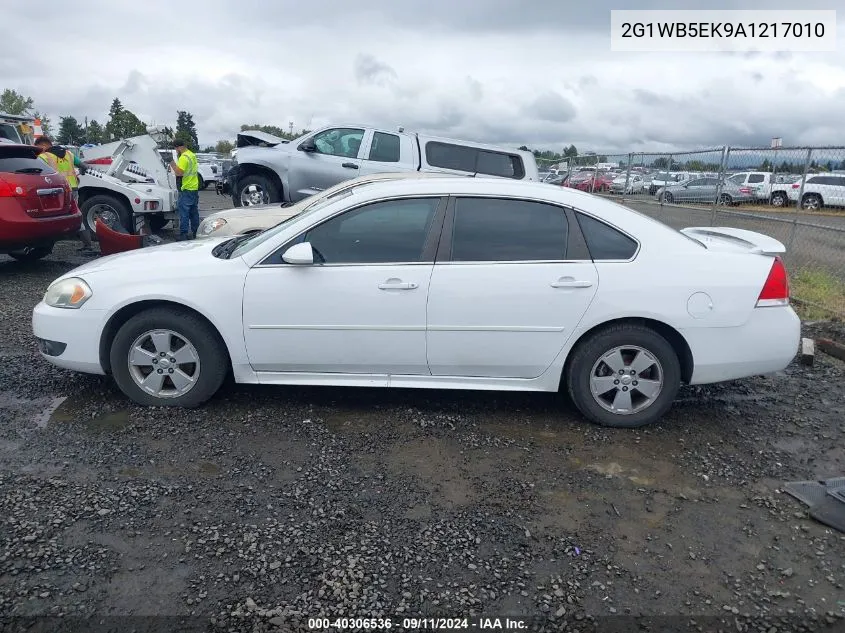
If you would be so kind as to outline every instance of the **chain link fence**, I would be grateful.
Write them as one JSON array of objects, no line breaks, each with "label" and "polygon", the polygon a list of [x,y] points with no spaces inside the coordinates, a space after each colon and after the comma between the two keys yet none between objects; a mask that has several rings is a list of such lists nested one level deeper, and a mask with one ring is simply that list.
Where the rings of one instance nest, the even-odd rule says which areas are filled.
[{"label": "chain link fence", "polygon": [[788,147],[764,148],[723,146],[699,150],[667,153],[631,153],[620,155],[592,152],[557,160],[538,158],[538,167],[548,184],[571,187],[609,197],[679,229],[691,226],[721,226],[751,230],[776,238],[786,246],[785,262],[790,270],[793,296],[808,318],[845,318],[845,147]]}]

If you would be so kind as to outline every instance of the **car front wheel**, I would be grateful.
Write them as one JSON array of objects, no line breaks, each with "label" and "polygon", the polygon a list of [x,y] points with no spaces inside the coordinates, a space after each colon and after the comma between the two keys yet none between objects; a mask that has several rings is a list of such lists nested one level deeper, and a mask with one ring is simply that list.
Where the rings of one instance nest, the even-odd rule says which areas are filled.
[{"label": "car front wheel", "polygon": [[120,328],[111,344],[110,361],[113,377],[121,390],[136,403],[148,406],[170,406],[193,407],[199,406],[213,396],[221,385],[228,370],[228,359],[223,342],[217,332],[202,319],[190,312],[171,308],[154,308],[135,315]]},{"label": "car front wheel", "polygon": [[680,387],[681,371],[677,354],[665,338],[648,327],[630,324],[623,324],[602,329],[578,344],[568,366],[566,381],[569,394],[579,411],[590,420],[604,426],[620,428],[635,428],[655,422],[669,409]]}]

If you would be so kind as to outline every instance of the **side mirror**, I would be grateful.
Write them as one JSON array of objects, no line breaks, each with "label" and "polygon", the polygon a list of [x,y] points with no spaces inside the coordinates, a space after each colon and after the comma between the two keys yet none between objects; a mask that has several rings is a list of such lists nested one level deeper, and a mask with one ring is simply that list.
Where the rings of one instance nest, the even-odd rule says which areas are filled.
[{"label": "side mirror", "polygon": [[313,250],[309,242],[304,242],[293,245],[286,250],[282,257],[283,261],[289,264],[298,265],[310,265],[314,263]]},{"label": "side mirror", "polygon": [[317,151],[317,147],[312,139],[307,139],[298,146],[298,150],[311,153]]}]

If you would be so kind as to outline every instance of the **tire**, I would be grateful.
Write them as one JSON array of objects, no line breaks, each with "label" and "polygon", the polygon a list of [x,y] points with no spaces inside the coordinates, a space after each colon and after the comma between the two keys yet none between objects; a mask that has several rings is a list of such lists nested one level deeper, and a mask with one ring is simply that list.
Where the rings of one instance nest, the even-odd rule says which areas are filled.
[{"label": "tire", "polygon": [[198,174],[198,190],[205,190],[208,185],[208,184],[202,176]]},{"label": "tire", "polygon": [[102,217],[109,226],[116,229],[131,232],[132,228],[132,211],[125,201],[119,197],[105,194],[99,194],[86,199],[81,206],[81,210],[85,227],[94,237],[96,235],[95,226],[95,221],[98,216]]},{"label": "tire", "polygon": [[823,206],[823,201],[821,197],[817,194],[811,194],[813,193],[804,195],[802,202],[802,208],[808,210],[820,210]]},{"label": "tire", "polygon": [[775,207],[784,207],[788,205],[788,199],[786,193],[782,192],[775,192],[771,197],[771,205]]},{"label": "tire", "polygon": [[672,194],[669,192],[664,192],[661,196],[661,200],[665,203],[666,203],[670,204],[674,202],[674,198]]},{"label": "tire", "polygon": [[32,247],[26,247],[20,250],[14,251],[8,253],[11,257],[18,261],[25,262],[32,262],[37,261],[51,254],[54,246],[52,244],[48,246]]},{"label": "tire", "polygon": [[236,201],[236,205],[240,207],[251,206],[281,202],[281,195],[275,184],[268,178],[262,175],[256,174],[247,176],[237,181],[237,192],[234,197]]},{"label": "tire", "polygon": [[[111,343],[110,352],[110,362],[113,378],[122,392],[137,404],[148,406],[196,407],[207,401],[218,391],[229,369],[229,362],[224,343],[217,332],[202,319],[190,312],[176,308],[161,307],[149,309],[134,316],[121,327]],[[175,355],[176,365],[170,365],[170,357],[156,358],[149,334],[154,331],[167,331],[171,333],[169,349],[175,354],[183,353],[183,358],[197,358],[199,363],[180,362],[180,358]],[[142,388],[137,382],[155,373],[162,375],[161,390],[157,396]],[[145,362],[149,353],[150,364],[143,363],[135,365],[130,364],[129,353],[138,344],[150,351],[140,354]],[[194,378],[195,382],[181,393],[172,379],[173,374]],[[153,356],[155,361],[168,361],[164,368],[157,362],[158,368],[152,364]],[[184,347],[180,342],[188,342]]]},{"label": "tire", "polygon": [[719,195],[718,204],[724,206],[728,206],[732,205],[733,201],[730,195],[724,193]]},{"label": "tire", "polygon": [[[602,329],[578,344],[572,354],[565,378],[568,392],[572,400],[581,413],[592,422],[608,427],[621,428],[637,428],[655,422],[668,411],[679,389],[681,381],[681,371],[679,359],[669,342],[654,330],[641,325],[621,324]],[[600,392],[603,379],[617,380],[608,363],[604,363],[603,357],[620,348],[620,359],[628,363],[644,354],[643,361],[645,369],[638,374],[623,374],[618,380],[623,381],[618,384],[609,383],[610,391],[593,395],[593,384]],[[612,397],[618,394],[630,393],[633,409],[630,413],[612,412]],[[643,382],[651,378],[654,383],[659,377],[660,385],[650,401],[633,382]],[[626,390],[624,383],[627,378],[630,385]],[[647,372],[651,373],[648,379],[642,375]],[[592,378],[594,374],[598,380],[594,383]]]},{"label": "tire", "polygon": [[154,232],[159,231],[170,221],[161,215],[150,215],[148,219],[150,230]]}]

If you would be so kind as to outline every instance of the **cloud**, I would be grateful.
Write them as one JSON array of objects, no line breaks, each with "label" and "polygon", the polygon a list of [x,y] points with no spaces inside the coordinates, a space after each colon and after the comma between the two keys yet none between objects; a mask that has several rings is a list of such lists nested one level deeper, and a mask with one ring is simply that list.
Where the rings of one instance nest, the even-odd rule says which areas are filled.
[{"label": "cloud", "polygon": [[[192,11],[189,31],[179,19],[161,19],[174,11],[165,0],[146,0],[143,14],[129,4],[103,0],[79,0],[71,12],[21,13],[0,38],[0,89],[13,88],[34,98],[37,107],[57,121],[62,114],[104,122],[114,96],[146,122],[174,126],[177,110],[192,111],[203,145],[234,136],[242,123],[269,123],[296,129],[351,122],[496,143],[558,149],[570,144],[600,153],[712,147],[727,143],[768,145],[771,136],[781,136],[788,145],[807,143],[845,144],[845,122],[839,114],[845,93],[845,57],[838,53],[694,54],[611,53],[609,45],[610,0],[596,0],[572,10],[553,0],[515,3],[510,0],[487,0],[482,5],[451,0],[406,0],[402,2],[322,0],[319,6],[292,0],[205,0],[202,11]],[[795,7],[785,0],[725,0],[720,8],[770,9]],[[53,33],[50,46],[37,46],[21,35],[39,28]],[[637,0],[637,9],[676,8],[672,1]],[[72,66],[56,62],[55,51],[73,50]],[[836,8],[841,0],[819,0],[813,8]],[[690,6],[710,8],[700,0]]]},{"label": "cloud", "polygon": [[384,85],[390,83],[398,78],[396,71],[389,65],[368,54],[359,54],[356,58],[354,68],[354,72],[356,80],[359,84],[367,84]]}]

